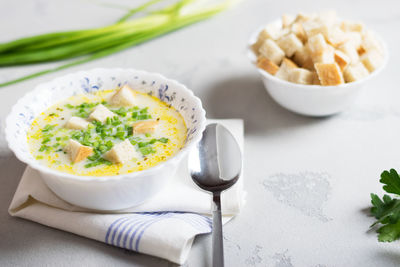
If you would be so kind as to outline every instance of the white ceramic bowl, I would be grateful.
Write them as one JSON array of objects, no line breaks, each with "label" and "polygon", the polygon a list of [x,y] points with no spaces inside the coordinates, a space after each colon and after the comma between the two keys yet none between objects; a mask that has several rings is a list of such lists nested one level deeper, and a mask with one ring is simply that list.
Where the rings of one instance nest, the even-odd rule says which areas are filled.
[{"label": "white ceramic bowl", "polygon": [[[388,58],[388,54],[385,43],[377,36],[384,50],[384,60],[382,65],[368,76],[358,81],[335,86],[305,85],[293,83],[278,78],[261,69],[257,68],[267,91],[276,102],[285,108],[296,113],[309,116],[326,116],[335,114],[343,111],[353,103],[362,88],[384,68]],[[257,58],[251,48],[251,46],[257,39],[259,33],[263,27],[260,27],[256,32],[252,34],[248,45],[248,49],[247,53],[250,60],[254,66]],[[278,20],[272,23],[282,23]]]},{"label": "white ceramic bowl", "polygon": [[[95,69],[67,75],[39,85],[19,100],[12,109],[6,120],[6,139],[11,150],[15,153],[16,157],[38,171],[45,182],[51,190],[61,198],[74,205],[97,210],[119,210],[140,204],[160,191],[174,174],[182,158],[194,144],[200,140],[206,123],[205,112],[199,99],[193,95],[192,91],[176,81],[168,79],[160,75],[129,69]],[[147,170],[121,175],[96,177],[86,176],[79,176],[61,172],[48,168],[35,160],[29,151],[27,141],[27,132],[34,118],[47,108],[57,102],[75,94],[115,88],[127,84],[136,90],[152,94],[173,107],[180,112],[184,119],[188,128],[186,144],[175,156]]]}]

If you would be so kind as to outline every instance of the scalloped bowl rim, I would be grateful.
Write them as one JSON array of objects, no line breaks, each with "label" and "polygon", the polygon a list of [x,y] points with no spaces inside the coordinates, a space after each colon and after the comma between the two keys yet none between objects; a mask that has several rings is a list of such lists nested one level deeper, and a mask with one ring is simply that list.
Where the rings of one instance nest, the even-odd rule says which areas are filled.
[{"label": "scalloped bowl rim", "polygon": [[296,87],[294,90],[301,88],[301,89],[310,91],[317,90],[330,89],[330,90],[334,89],[341,90],[339,89],[347,90],[352,89],[351,86],[358,90],[357,85],[361,84],[369,80],[379,74],[386,66],[389,58],[389,54],[386,43],[383,40],[375,31],[369,30],[371,31],[382,46],[384,57],[382,64],[379,68],[375,70],[367,76],[357,81],[338,85],[323,86],[321,85],[309,85],[294,83],[278,78],[271,74],[261,69],[257,68],[254,64],[255,55],[251,48],[251,46],[257,38],[258,35],[262,29],[266,26],[270,24],[277,23],[281,23],[281,19],[277,19],[267,24],[257,27],[257,30],[253,32],[250,36],[247,46],[247,56],[252,64],[263,77],[273,80],[278,83],[291,86]]},{"label": "scalloped bowl rim", "polygon": [[[184,155],[197,143],[201,140],[206,124],[206,112],[203,107],[200,99],[189,89],[183,84],[173,79],[168,78],[158,73],[149,72],[141,70],[137,70],[132,68],[96,68],[88,70],[71,73],[55,78],[50,81],[38,84],[34,89],[26,93],[15,103],[6,119],[5,135],[8,146],[19,160],[36,170],[51,175],[55,175],[67,179],[81,181],[107,182],[111,180],[132,179],[141,176],[158,172],[164,165],[179,162]],[[117,175],[99,176],[94,176],[76,175],[52,169],[33,160],[25,156],[26,153],[21,153],[16,149],[14,149],[13,141],[11,143],[12,136],[10,132],[11,115],[19,110],[17,109],[24,98],[29,97],[35,93],[48,90],[48,85],[55,83],[62,79],[71,78],[78,75],[83,75],[90,72],[94,72],[97,71],[127,71],[141,74],[154,76],[169,83],[173,84],[181,90],[189,94],[199,108],[197,112],[201,113],[198,119],[199,127],[191,140],[174,155],[165,161],[161,162],[156,165],[144,170]]]}]

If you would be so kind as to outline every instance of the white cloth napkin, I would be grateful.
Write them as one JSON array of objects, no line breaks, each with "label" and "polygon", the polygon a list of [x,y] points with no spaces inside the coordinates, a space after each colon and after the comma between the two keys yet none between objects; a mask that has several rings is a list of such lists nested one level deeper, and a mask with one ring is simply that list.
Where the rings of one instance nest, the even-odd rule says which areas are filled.
[{"label": "white cloth napkin", "polygon": [[[121,211],[110,213],[103,213],[82,208],[72,205],[59,198],[44,184],[37,171],[27,167],[21,179],[9,209],[10,215],[34,221],[48,226],[66,231],[130,250],[163,258],[182,265],[187,259],[194,237],[199,234],[211,232],[212,226],[210,216],[212,212],[212,203],[210,194],[200,189],[192,182],[187,169],[187,160],[184,159],[176,175],[164,190],[148,201],[141,205]],[[231,189],[224,192],[222,196],[223,219],[225,223],[238,213],[244,203],[245,195],[243,188],[243,175]],[[209,123],[216,122],[220,123],[230,130],[237,140],[243,151],[243,120],[208,120]]]}]

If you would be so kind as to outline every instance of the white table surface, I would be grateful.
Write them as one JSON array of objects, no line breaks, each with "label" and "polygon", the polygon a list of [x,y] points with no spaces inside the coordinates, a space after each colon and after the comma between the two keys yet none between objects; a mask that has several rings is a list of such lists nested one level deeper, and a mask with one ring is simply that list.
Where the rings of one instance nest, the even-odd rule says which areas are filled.
[{"label": "white table surface", "polygon": [[[210,118],[243,118],[245,122],[245,187],[249,194],[247,204],[242,213],[224,228],[227,266],[400,266],[400,242],[378,244],[376,233],[368,230],[373,220],[367,213],[370,203],[370,192],[382,193],[379,176],[383,170],[400,167],[400,94],[398,65],[400,61],[399,47],[400,5],[398,1],[321,0],[285,1],[247,0],[231,10],[211,19],[109,57],[15,85],[0,89],[0,266],[175,266],[163,260],[126,251],[28,221],[10,217],[7,210],[25,165],[18,161],[6,146],[3,129],[5,117],[16,100],[39,83],[70,72],[98,67],[136,68],[160,73],[183,82],[201,98]],[[363,21],[380,34],[389,47],[390,61],[385,71],[369,84],[353,107],[343,114],[323,119],[307,118],[290,113],[277,105],[265,91],[257,74],[246,58],[245,46],[252,30],[286,12],[313,11],[327,8],[337,9],[341,17]],[[117,2],[129,6],[139,1],[85,0],[47,0],[0,0],[0,42],[31,34],[104,25],[110,23],[123,14],[123,10],[99,4]],[[210,262],[210,236],[203,236],[196,239],[186,266],[208,266]],[[44,67],[40,66],[0,68],[0,82]]]}]

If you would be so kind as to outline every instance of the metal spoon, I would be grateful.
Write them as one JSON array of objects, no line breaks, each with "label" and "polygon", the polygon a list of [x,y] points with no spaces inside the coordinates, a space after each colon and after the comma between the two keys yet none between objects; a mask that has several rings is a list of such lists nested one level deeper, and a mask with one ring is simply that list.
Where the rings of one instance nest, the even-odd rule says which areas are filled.
[{"label": "metal spoon", "polygon": [[240,148],[232,134],[226,128],[219,124],[208,124],[203,134],[201,141],[197,144],[196,148],[191,151],[189,155],[189,168],[193,181],[201,188],[213,194],[213,231],[212,239],[213,249],[213,266],[218,267],[223,267],[224,263],[222,229],[221,208],[220,196],[222,191],[231,187],[238,179],[241,171],[242,163]]}]

